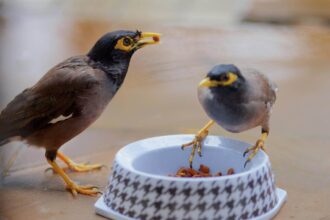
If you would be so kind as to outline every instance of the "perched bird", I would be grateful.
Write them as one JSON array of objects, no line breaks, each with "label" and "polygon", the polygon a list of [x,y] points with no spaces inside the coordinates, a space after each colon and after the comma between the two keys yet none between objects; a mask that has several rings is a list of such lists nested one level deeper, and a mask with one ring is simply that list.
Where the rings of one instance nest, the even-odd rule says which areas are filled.
[{"label": "perched bird", "polygon": [[198,90],[198,97],[200,102],[207,114],[212,120],[205,125],[196,135],[192,142],[182,145],[182,149],[192,145],[192,151],[189,159],[189,163],[191,167],[196,149],[201,157],[202,142],[208,134],[209,129],[215,122],[228,131],[236,133],[241,132],[261,125],[261,136],[257,141],[254,146],[247,148],[243,155],[244,156],[250,152],[250,154],[245,163],[244,167],[257,153],[261,149],[265,150],[264,143],[269,133],[269,122],[271,109],[276,99],[276,93],[277,87],[264,75],[257,71],[252,69],[240,70],[235,65],[229,64],[222,64],[214,67],[207,75],[205,79],[200,82]]},{"label": "perched bird", "polygon": [[89,165],[76,163],[59,151],[58,151],[61,146],[83,131],[93,123],[100,115],[122,85],[129,67],[130,60],[135,51],[147,45],[157,44],[160,39],[160,35],[156,33],[143,33],[139,31],[134,32],[130,31],[115,31],[106,34],[100,38],[86,55],[74,56],[60,63],[51,69],[32,87],[25,90],[14,98],[0,114],[0,146],[13,140],[20,140],[25,141],[30,145],[46,148],[45,156],[48,162],[52,167],[63,179],[68,189],[75,195],[78,193],[89,195],[94,195],[100,192],[97,187],[91,186],[81,186],[72,181],[64,171],[58,165],[55,160],[57,156],[68,165],[68,167],[74,171],[81,172],[100,168],[101,164]]}]

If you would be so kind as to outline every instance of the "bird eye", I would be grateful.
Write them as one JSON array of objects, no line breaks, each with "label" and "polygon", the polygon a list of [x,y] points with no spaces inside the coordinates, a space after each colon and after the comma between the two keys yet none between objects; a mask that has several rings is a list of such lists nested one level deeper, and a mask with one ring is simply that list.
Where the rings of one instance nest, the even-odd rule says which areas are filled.
[{"label": "bird eye", "polygon": [[131,40],[128,38],[124,38],[123,41],[123,45],[125,46],[129,46],[131,44]]},{"label": "bird eye", "polygon": [[229,75],[228,74],[224,74],[220,76],[220,81],[228,81],[229,79]]}]

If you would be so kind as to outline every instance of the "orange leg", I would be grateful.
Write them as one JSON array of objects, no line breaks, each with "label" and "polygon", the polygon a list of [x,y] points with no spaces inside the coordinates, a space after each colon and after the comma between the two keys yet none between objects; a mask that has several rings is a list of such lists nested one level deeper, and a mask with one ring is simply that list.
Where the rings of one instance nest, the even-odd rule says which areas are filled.
[{"label": "orange leg", "polygon": [[57,152],[57,157],[61,159],[64,163],[66,163],[71,170],[78,172],[85,172],[97,169],[100,169],[105,166],[104,165],[98,164],[92,164],[94,165],[86,164],[80,164],[76,163],[73,161],[68,157],[62,153],[61,152]]},{"label": "orange leg", "polygon": [[250,147],[246,149],[243,155],[244,156],[250,152],[252,152],[251,153],[247,159],[244,165],[244,167],[251,161],[260,149],[264,150],[265,152],[265,146],[264,144],[266,139],[268,135],[268,131],[263,131],[261,136],[257,141],[255,145]]},{"label": "orange leg", "polygon": [[98,194],[102,192],[98,190],[98,187],[89,185],[85,186],[81,186],[77,184],[69,178],[67,174],[63,171],[63,169],[59,167],[55,160],[52,161],[52,160],[47,159],[48,163],[52,166],[53,170],[60,175],[66,184],[67,189],[75,196],[76,195],[79,193],[82,194],[89,195],[93,196]]},{"label": "orange leg", "polygon": [[187,147],[192,146],[192,150],[189,159],[189,164],[191,168],[192,166],[193,160],[195,153],[196,149],[196,147],[199,155],[200,156],[202,156],[201,152],[202,148],[202,143],[205,138],[208,134],[208,131],[211,126],[216,122],[212,120],[211,120],[196,134],[194,139],[190,142],[185,144],[183,144],[181,148],[183,149]]}]

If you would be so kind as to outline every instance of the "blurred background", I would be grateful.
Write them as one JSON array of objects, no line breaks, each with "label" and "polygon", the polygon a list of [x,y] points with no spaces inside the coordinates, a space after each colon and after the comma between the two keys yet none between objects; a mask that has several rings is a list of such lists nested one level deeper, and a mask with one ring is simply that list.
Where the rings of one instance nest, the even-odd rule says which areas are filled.
[{"label": "blurred background", "polygon": [[[278,184],[289,192],[289,201],[280,214],[279,219],[330,219],[330,212],[327,207],[330,201],[330,163],[327,157],[330,153],[329,121],[330,105],[330,0],[214,0],[200,1],[194,0],[168,1],[98,0],[93,1],[83,0],[9,0],[0,2],[0,111],[19,93],[31,86],[54,65],[71,56],[87,53],[98,38],[106,32],[121,29],[149,31],[162,33],[161,44],[140,50],[134,55],[124,84],[101,117],[89,129],[63,147],[63,151],[77,159],[100,160],[109,165],[116,151],[129,142],[146,137],[170,134],[197,132],[208,120],[197,99],[197,84],[214,65],[221,63],[233,63],[240,67],[253,67],[267,75],[279,85],[278,100],[273,111],[270,136],[267,145]],[[21,143],[12,143],[0,149],[1,192],[7,191],[4,197],[15,203],[18,199],[25,201],[16,193],[22,191],[30,196],[29,189],[38,194],[37,201],[44,195],[39,188],[62,190],[53,184],[54,179],[41,172],[47,166],[43,150],[25,146]],[[12,206],[8,204],[0,209],[0,218],[13,219],[28,215],[36,219],[48,214],[38,209],[21,209],[20,214],[12,211],[19,206]],[[231,134],[214,125],[210,134],[227,136],[253,143],[259,136],[259,128],[239,134]],[[92,176],[101,185],[105,185],[108,171]],[[90,182],[91,177],[77,177]]]}]

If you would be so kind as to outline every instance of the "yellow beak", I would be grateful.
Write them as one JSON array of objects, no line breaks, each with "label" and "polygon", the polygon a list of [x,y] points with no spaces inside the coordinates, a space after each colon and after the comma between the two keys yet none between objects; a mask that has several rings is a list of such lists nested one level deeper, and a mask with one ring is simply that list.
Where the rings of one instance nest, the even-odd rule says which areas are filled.
[{"label": "yellow beak", "polygon": [[147,32],[142,32],[139,39],[137,42],[135,47],[138,49],[143,47],[147,45],[158,44],[160,42],[160,38],[161,34],[157,33]]},{"label": "yellow beak", "polygon": [[214,87],[219,86],[219,82],[212,80],[211,81],[209,77],[208,77],[204,79],[199,83],[199,87]]}]

